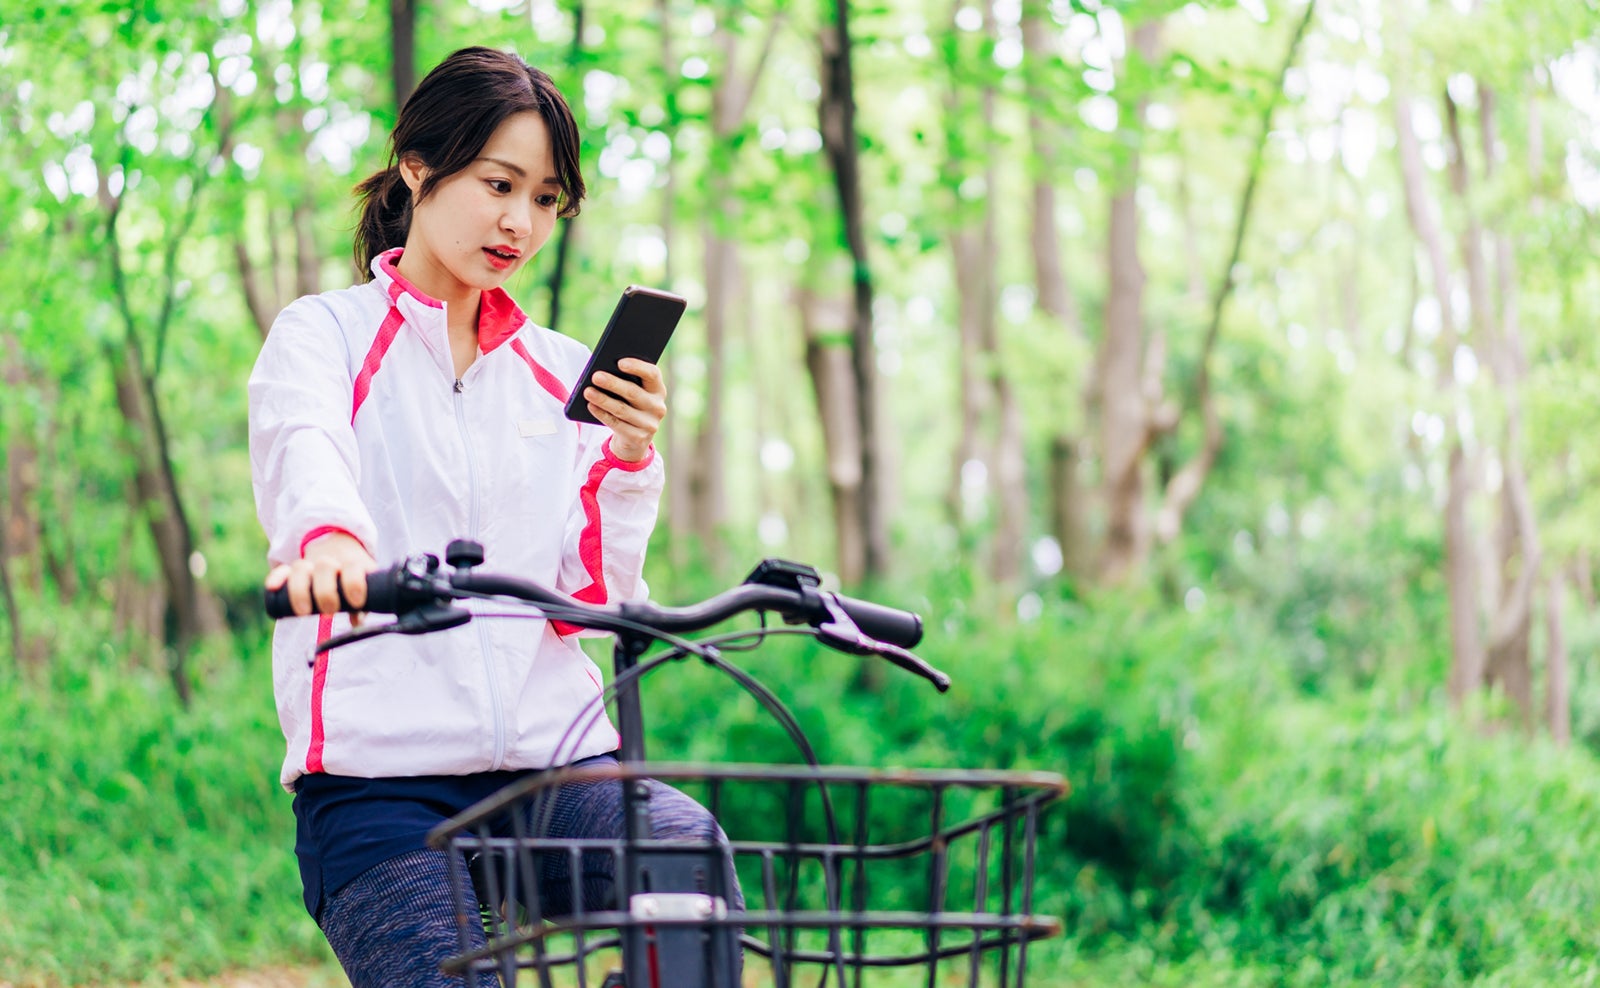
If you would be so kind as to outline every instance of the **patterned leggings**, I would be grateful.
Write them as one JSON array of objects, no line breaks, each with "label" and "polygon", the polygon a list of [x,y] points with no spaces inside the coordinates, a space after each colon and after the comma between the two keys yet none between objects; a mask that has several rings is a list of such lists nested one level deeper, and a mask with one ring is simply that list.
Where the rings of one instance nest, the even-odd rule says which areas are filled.
[{"label": "patterned leggings", "polygon": [[[468,981],[441,973],[440,963],[461,951],[447,853],[425,848],[395,857],[361,874],[326,901],[317,921],[355,988],[458,988]],[[614,779],[570,784],[557,788],[544,833],[552,837],[620,838],[624,834],[621,783]],[[727,842],[711,815],[694,800],[666,784],[649,781],[653,838]],[[609,854],[585,855],[581,880],[586,910],[611,907],[613,860]],[[545,862],[540,884],[545,916],[570,912],[570,881],[564,856],[552,856]],[[481,927],[470,923],[471,946],[485,943]],[[742,898],[735,883],[730,908],[742,908]]]}]

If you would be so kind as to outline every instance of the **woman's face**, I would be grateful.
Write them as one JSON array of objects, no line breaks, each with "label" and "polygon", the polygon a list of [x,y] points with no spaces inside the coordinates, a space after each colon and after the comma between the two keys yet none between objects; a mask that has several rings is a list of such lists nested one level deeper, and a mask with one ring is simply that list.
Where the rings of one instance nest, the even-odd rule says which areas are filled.
[{"label": "woman's face", "polygon": [[[499,287],[541,249],[552,233],[560,206],[561,189],[557,177],[547,124],[537,112],[524,110],[504,119],[469,166],[441,181],[425,199],[415,205],[401,265],[404,276],[429,296],[446,301],[461,300],[475,292]],[[426,167],[414,158],[400,162],[401,174],[414,195],[427,175]]]}]

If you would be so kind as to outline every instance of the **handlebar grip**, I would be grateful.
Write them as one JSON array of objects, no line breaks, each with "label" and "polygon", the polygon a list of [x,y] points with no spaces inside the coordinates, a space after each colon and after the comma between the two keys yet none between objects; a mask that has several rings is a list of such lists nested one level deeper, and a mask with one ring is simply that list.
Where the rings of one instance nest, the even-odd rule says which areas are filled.
[{"label": "handlebar grip", "polygon": [[[357,611],[394,613],[396,592],[396,567],[387,567],[367,573],[367,602],[364,607],[354,608],[345,598],[342,587],[342,581],[336,583],[340,604],[339,610],[348,613]],[[264,592],[264,607],[269,618],[276,620],[295,616],[289,597],[288,589],[285,585]]]},{"label": "handlebar grip", "polygon": [[897,609],[840,595],[837,599],[840,606],[862,632],[875,640],[907,649],[915,647],[921,640],[923,631],[921,618],[916,613]]},{"label": "handlebar grip", "polygon": [[367,601],[364,610],[371,613],[399,614],[402,610],[400,598],[400,577],[404,567],[399,563],[366,573]]}]

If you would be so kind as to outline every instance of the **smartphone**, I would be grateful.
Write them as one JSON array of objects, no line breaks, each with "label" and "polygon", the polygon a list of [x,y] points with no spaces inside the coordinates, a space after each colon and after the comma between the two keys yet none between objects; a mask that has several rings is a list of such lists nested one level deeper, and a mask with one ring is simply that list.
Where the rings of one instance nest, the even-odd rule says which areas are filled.
[{"label": "smartphone", "polygon": [[624,290],[565,407],[565,416],[572,421],[600,424],[590,411],[583,393],[591,385],[594,372],[604,371],[639,384],[639,377],[622,373],[617,363],[626,356],[657,363],[686,307],[686,299],[660,289],[631,285]]}]

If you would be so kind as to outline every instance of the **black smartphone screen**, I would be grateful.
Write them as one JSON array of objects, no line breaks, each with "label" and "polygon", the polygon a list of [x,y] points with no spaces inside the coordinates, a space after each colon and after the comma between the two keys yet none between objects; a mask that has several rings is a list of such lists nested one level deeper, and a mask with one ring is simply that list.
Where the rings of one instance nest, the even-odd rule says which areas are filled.
[{"label": "black smartphone screen", "polygon": [[623,357],[633,357],[657,363],[686,307],[686,299],[666,291],[638,286],[629,286],[623,292],[598,342],[565,407],[565,415],[569,420],[599,424],[590,412],[583,393],[596,371],[604,371],[639,383],[637,377],[621,373],[617,364]]}]

